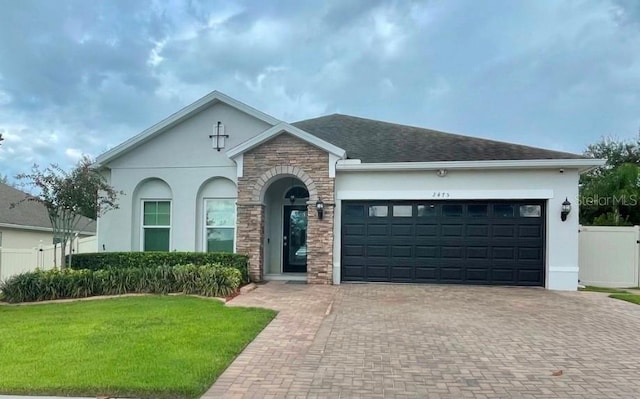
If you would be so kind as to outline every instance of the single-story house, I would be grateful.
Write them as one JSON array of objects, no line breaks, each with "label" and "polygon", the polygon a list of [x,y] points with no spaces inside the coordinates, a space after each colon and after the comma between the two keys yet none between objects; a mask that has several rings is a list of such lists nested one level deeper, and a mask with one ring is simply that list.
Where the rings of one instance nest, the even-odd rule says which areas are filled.
[{"label": "single-story house", "polygon": [[[54,241],[53,229],[46,209],[42,204],[32,201],[22,201],[29,195],[9,185],[0,183],[0,247],[15,249],[30,249],[42,246],[52,245]],[[87,218],[83,218],[79,224],[80,230],[78,234],[80,238],[96,235],[96,222]]]},{"label": "single-story house", "polygon": [[290,124],[277,119],[221,93],[213,92],[98,157],[96,164],[112,186],[128,194],[120,199],[120,208],[106,214],[98,220],[98,247],[108,251],[233,251],[250,256],[250,275],[255,281],[285,279],[324,284],[347,282],[451,283],[538,286],[562,290],[575,290],[578,282],[578,175],[603,162],[577,155],[338,114],[319,117]]}]

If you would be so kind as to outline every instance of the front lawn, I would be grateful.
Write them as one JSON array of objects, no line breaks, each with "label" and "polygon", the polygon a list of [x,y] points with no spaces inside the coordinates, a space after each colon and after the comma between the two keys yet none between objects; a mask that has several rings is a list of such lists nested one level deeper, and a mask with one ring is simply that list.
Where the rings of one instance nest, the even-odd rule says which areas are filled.
[{"label": "front lawn", "polygon": [[636,304],[640,305],[640,295],[631,294],[629,293],[623,294],[619,293],[621,294],[612,294],[608,297],[612,298],[622,300]]},{"label": "front lawn", "polygon": [[28,306],[0,306],[0,394],[30,394],[143,397],[148,398],[194,398],[202,395],[231,362],[275,316],[275,312],[263,309],[225,307],[220,301],[182,296],[141,296],[89,301]]}]

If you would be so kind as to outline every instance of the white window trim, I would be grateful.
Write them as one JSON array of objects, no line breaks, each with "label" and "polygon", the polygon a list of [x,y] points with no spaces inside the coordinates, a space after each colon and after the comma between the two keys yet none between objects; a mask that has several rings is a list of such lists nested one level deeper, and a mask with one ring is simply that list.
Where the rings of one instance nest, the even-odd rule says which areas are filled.
[{"label": "white window trim", "polygon": [[[140,243],[139,247],[141,252],[145,252],[144,244],[145,240],[144,233],[145,228],[169,228],[169,253],[172,249],[173,229],[172,223],[173,219],[172,199],[162,198],[145,198],[140,200]],[[170,210],[170,220],[168,226],[151,226],[145,227],[144,222],[144,202],[169,202]]]},{"label": "white window trim", "polygon": [[209,227],[207,224],[207,201],[214,200],[233,200],[235,204],[235,220],[233,226],[211,226],[211,228],[234,228],[233,240],[234,238],[233,249],[233,254],[237,253],[237,221],[238,217],[237,212],[237,198],[229,197],[204,197],[202,203],[202,223],[203,227],[202,236],[202,252],[208,253],[207,231]]}]

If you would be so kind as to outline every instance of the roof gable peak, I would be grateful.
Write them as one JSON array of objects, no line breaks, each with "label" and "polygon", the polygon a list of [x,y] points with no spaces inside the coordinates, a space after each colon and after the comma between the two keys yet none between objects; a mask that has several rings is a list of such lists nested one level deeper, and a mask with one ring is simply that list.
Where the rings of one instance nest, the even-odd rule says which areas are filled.
[{"label": "roof gable peak", "polygon": [[98,156],[96,160],[96,167],[100,167],[105,165],[158,135],[175,126],[205,109],[218,102],[223,103],[273,126],[283,122],[278,119],[243,103],[217,90],[215,90],[187,106],[186,106],[173,114],[136,135]]},{"label": "roof gable peak", "polygon": [[308,143],[324,150],[343,159],[346,155],[345,150],[301,129],[289,124],[285,122],[281,122],[273,127],[229,150],[226,153],[229,158],[233,158],[248,151],[277,136],[284,133],[288,133]]}]

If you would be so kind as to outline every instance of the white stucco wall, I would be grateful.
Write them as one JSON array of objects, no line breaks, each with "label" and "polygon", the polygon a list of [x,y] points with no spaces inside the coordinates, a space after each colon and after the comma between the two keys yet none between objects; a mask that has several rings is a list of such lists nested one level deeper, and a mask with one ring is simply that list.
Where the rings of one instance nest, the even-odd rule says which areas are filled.
[{"label": "white stucco wall", "polygon": [[[578,170],[564,170],[563,174],[557,169],[534,170],[449,170],[446,177],[438,177],[434,171],[354,172],[338,171],[336,178],[336,195],[334,257],[334,282],[339,283],[341,254],[340,235],[341,201],[359,199],[373,200],[378,199],[400,200],[437,199],[433,197],[434,193],[448,193],[450,200],[493,199],[546,199],[546,277],[545,288],[557,290],[576,290],[578,281]],[[567,197],[573,205],[573,210],[564,223],[560,218],[561,204]]]},{"label": "white stucco wall", "polygon": [[[223,103],[219,102],[109,163],[105,175],[112,186],[126,194],[119,199],[119,209],[107,213],[98,220],[98,249],[109,251],[140,251],[140,221],[139,208],[142,197],[148,198],[151,194],[140,195],[136,190],[140,183],[148,179],[158,179],[166,183],[171,192],[171,250],[184,251],[202,250],[202,225],[199,219],[203,217],[201,200],[205,192],[208,198],[216,196],[207,185],[213,178],[224,178],[234,185],[237,181],[236,164],[225,155],[225,151],[268,129],[270,125]],[[229,135],[224,150],[216,151],[209,136],[218,120],[225,124],[225,133]],[[222,188],[221,196],[228,196],[228,188]]]},{"label": "white stucco wall", "polygon": [[[113,169],[130,168],[183,167],[202,167],[223,166],[234,167],[235,163],[225,155],[225,151],[268,129],[270,125],[223,103],[218,102],[206,109],[157,136],[131,151],[112,161],[109,166]],[[212,146],[212,139],[208,136],[214,133],[214,127],[219,120],[225,127],[225,133],[229,135],[226,141],[225,148],[220,151],[215,150]]]}]

